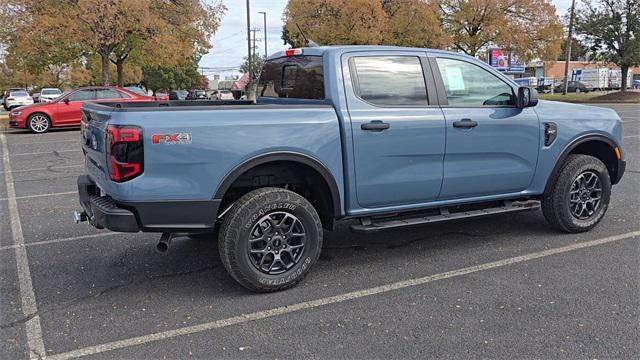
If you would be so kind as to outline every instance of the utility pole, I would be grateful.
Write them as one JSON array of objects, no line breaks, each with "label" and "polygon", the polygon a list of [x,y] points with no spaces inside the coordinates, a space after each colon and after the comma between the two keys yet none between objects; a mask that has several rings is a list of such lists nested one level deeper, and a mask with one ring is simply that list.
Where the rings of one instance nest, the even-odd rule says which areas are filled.
[{"label": "utility pole", "polygon": [[265,59],[266,59],[268,55],[267,40],[267,29],[266,12],[258,12],[263,15],[263,19],[264,25],[263,29],[264,31],[264,43]]},{"label": "utility pole", "polygon": [[262,41],[257,39],[256,32],[260,32],[261,31],[257,28],[255,27],[251,29],[252,48],[251,46],[252,51],[251,56],[253,68],[254,75],[257,77],[257,75],[256,71],[260,71],[261,70],[257,68],[257,49],[256,42]]},{"label": "utility pole", "polygon": [[252,81],[253,77],[252,70],[253,68],[252,63],[251,40],[250,17],[250,0],[246,0],[246,12],[247,22],[246,26],[247,30],[248,62],[249,78],[250,79],[248,87],[252,87]]},{"label": "utility pole", "polygon": [[569,24],[568,35],[565,47],[566,47],[565,62],[564,76],[563,91],[563,95],[566,95],[568,90],[568,78],[569,66],[571,55],[573,26],[575,9],[575,0],[572,0],[572,3],[570,13],[570,19]]},{"label": "utility pole", "polygon": [[253,51],[252,56],[252,60],[255,59],[257,47],[256,46],[256,32],[259,31],[256,27],[251,30],[252,34],[252,39],[253,43],[252,48]]}]

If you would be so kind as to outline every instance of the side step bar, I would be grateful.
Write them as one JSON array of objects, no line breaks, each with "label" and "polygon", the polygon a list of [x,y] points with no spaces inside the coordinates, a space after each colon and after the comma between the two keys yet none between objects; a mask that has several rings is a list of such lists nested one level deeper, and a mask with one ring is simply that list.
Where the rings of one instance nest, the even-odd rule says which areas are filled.
[{"label": "side step bar", "polygon": [[450,212],[448,208],[439,208],[439,214],[423,215],[416,215],[416,217],[388,218],[373,219],[368,217],[360,219],[361,224],[351,226],[351,230],[355,232],[363,232],[365,233],[394,228],[434,223],[439,222],[478,217],[481,216],[505,213],[530,210],[538,210],[541,206],[539,200],[528,200],[526,201],[504,201],[502,206],[490,207],[464,211]]}]

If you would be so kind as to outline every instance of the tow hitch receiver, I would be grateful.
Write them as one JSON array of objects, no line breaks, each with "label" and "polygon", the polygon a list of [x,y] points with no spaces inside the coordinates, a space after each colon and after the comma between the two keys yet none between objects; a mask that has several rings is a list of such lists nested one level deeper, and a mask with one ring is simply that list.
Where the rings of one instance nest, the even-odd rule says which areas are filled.
[{"label": "tow hitch receiver", "polygon": [[74,215],[73,213],[75,223],[77,224],[81,222],[87,221],[88,219],[86,212],[82,211],[74,211]]}]

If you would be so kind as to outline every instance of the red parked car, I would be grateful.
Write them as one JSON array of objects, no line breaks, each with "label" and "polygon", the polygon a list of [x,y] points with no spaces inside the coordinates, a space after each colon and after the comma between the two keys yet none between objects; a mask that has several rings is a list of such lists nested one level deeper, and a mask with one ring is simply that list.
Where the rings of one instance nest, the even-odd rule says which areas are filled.
[{"label": "red parked car", "polygon": [[48,131],[52,127],[58,127],[79,126],[81,121],[82,114],[80,109],[83,103],[88,101],[111,102],[153,101],[152,96],[145,96],[117,87],[102,86],[100,87],[88,87],[75,90],[61,96],[52,102],[46,103],[41,103],[20,107],[15,109],[10,112],[10,126],[14,128],[20,128],[29,129],[35,133],[43,133]]}]

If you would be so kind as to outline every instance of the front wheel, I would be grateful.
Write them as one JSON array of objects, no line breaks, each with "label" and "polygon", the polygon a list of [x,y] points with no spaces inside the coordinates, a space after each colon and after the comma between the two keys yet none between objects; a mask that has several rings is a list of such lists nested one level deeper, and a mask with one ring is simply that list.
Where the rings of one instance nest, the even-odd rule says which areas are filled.
[{"label": "front wheel", "polygon": [[575,154],[567,157],[561,169],[556,175],[543,197],[542,206],[544,216],[553,227],[565,232],[573,233],[589,231],[601,221],[608,208],[611,191],[611,182],[607,168],[599,159],[586,155]]},{"label": "front wheel", "polygon": [[305,198],[294,192],[279,188],[262,188],[250,192],[239,199],[225,216],[220,231],[218,242],[219,250],[222,262],[231,276],[244,287],[257,292],[271,292],[285,289],[293,286],[303,279],[320,255],[323,238],[321,221],[315,209]]},{"label": "front wheel", "polygon": [[43,114],[37,113],[30,116],[27,121],[27,124],[30,130],[35,133],[44,133],[49,130],[51,126],[51,122],[49,118]]}]

